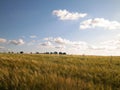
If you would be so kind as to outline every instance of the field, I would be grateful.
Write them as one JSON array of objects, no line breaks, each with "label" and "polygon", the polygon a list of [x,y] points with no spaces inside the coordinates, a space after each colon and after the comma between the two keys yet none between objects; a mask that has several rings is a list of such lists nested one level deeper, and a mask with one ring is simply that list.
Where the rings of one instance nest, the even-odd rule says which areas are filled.
[{"label": "field", "polygon": [[35,54],[0,54],[0,90],[120,90],[120,57],[116,56],[117,57],[105,56],[89,56],[61,55],[53,55]]}]

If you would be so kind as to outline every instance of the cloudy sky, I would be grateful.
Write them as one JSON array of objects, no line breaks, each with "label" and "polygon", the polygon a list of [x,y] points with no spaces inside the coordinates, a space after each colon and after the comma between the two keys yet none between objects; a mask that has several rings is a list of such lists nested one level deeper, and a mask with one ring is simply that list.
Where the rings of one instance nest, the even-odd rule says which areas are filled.
[{"label": "cloudy sky", "polygon": [[70,54],[79,54],[100,55],[120,55],[120,5],[120,0],[1,0],[0,3],[0,52],[5,52],[12,51],[17,52],[21,51],[28,52],[43,52],[62,51],[66,52]]}]

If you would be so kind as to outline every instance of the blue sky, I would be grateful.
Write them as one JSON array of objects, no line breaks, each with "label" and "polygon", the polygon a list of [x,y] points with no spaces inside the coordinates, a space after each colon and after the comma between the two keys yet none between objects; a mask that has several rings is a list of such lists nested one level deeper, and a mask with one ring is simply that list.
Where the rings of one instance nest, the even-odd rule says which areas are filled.
[{"label": "blue sky", "polygon": [[3,52],[13,51],[16,52],[22,51],[27,52],[43,52],[50,51],[48,52],[55,51],[64,51],[70,54],[82,54],[103,55],[120,55],[120,9],[119,11],[120,5],[119,6],[120,1],[118,0],[89,0],[91,1],[85,0],[33,0],[1,0],[0,3],[0,51]]}]

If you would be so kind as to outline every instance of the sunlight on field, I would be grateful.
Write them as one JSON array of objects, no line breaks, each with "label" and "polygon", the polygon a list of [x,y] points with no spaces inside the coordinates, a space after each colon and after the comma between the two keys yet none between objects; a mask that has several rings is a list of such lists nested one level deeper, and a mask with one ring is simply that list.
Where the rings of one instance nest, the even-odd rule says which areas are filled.
[{"label": "sunlight on field", "polygon": [[94,56],[85,56],[59,55],[55,55],[27,54],[0,54],[0,90],[120,90],[120,57],[114,57],[108,56],[110,57]]}]

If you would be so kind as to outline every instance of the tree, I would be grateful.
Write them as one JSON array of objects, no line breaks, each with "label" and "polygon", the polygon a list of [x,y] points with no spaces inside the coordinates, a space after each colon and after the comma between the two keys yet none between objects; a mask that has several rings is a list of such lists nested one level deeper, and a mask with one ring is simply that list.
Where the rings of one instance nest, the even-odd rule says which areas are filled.
[{"label": "tree", "polygon": [[50,52],[50,54],[53,54],[53,52]]},{"label": "tree", "polygon": [[36,54],[39,54],[39,52],[36,52]]},{"label": "tree", "polygon": [[59,53],[55,51],[54,54],[58,54]]},{"label": "tree", "polygon": [[63,55],[66,55],[66,52],[63,52]]},{"label": "tree", "polygon": [[59,52],[60,56],[62,53],[63,52]]},{"label": "tree", "polygon": [[25,52],[21,51],[20,50],[20,54],[23,54]]},{"label": "tree", "polygon": [[49,52],[45,52],[45,54],[49,54]]}]

